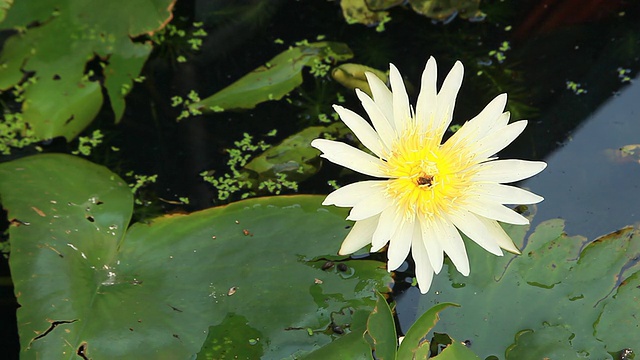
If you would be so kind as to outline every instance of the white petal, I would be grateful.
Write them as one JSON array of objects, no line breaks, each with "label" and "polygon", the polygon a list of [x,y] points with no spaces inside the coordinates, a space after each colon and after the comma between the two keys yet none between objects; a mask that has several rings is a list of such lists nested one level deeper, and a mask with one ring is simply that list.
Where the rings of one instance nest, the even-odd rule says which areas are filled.
[{"label": "white petal", "polygon": [[416,225],[416,231],[418,231],[418,235],[414,235],[414,242],[422,241],[423,246],[426,250],[431,267],[436,274],[440,272],[443,266],[444,258],[444,252],[440,244],[437,239],[433,234],[425,233],[422,230],[422,226],[420,221]]},{"label": "white petal", "polygon": [[403,80],[397,68],[392,64],[390,64],[390,75],[389,75],[392,93],[393,105],[395,127],[401,134],[411,119],[410,106],[408,96]]},{"label": "white petal", "polygon": [[464,73],[464,69],[461,62],[457,61],[445,79],[441,89],[437,96],[437,106],[435,114],[435,120],[438,124],[435,128],[437,132],[436,137],[440,140],[451,122],[456,99],[459,89],[460,89]]},{"label": "white petal", "polygon": [[365,75],[373,95],[373,99],[382,112],[389,121],[393,127],[394,126],[393,119],[393,104],[392,93],[387,87],[385,83],[372,73],[366,71]]},{"label": "white petal", "polygon": [[437,91],[436,87],[437,73],[437,65],[435,59],[430,57],[423,72],[421,80],[421,87],[416,106],[416,117],[418,122],[422,125],[422,129],[426,131],[427,130],[433,128],[432,122],[434,117],[437,103]]},{"label": "white petal", "polygon": [[516,139],[524,130],[527,124],[527,120],[520,120],[498,130],[488,135],[477,141],[475,145],[476,159],[480,160],[494,155],[498,152],[503,149]]},{"label": "white petal", "polygon": [[489,252],[495,255],[502,256],[503,254],[500,248],[491,235],[490,231],[482,221],[480,221],[476,215],[468,211],[460,211],[449,215],[451,220],[457,228],[461,230],[465,235]]},{"label": "white petal", "polygon": [[365,147],[366,147],[379,157],[384,153],[382,141],[376,132],[367,121],[362,118],[361,116],[350,110],[342,107],[338,105],[334,105],[333,108],[340,116],[342,120],[352,131]]},{"label": "white petal", "polygon": [[377,181],[371,180],[369,181],[363,181],[350,184],[342,187],[329,194],[322,203],[324,205],[335,205],[341,207],[352,207],[357,203],[368,197],[373,191],[380,191],[377,189],[384,187],[387,181],[383,180]]},{"label": "white petal", "polygon": [[414,229],[414,223],[415,222],[404,220],[391,237],[387,255],[388,257],[388,271],[396,270],[406,259],[410,251]]},{"label": "white petal", "polygon": [[510,116],[510,112],[508,111],[506,111],[499,116],[495,122],[494,129],[498,129],[506,126],[509,122]]},{"label": "white petal", "polygon": [[340,256],[350,254],[360,249],[370,243],[372,234],[379,217],[374,215],[373,217],[356,222],[344,240],[339,251]]},{"label": "white petal", "polygon": [[344,143],[340,142],[323,139],[316,139],[311,142],[312,146],[323,152],[321,156],[334,163],[363,174],[378,177],[386,177],[383,170],[386,166],[385,162],[362,151]]},{"label": "white petal", "polygon": [[474,197],[469,199],[468,203],[464,205],[466,209],[475,213],[476,214],[495,220],[507,223],[519,225],[525,225],[529,224],[529,220],[516,212],[500,204],[488,201],[485,201],[481,198]]},{"label": "white petal", "polygon": [[535,204],[542,201],[543,197],[517,187],[495,183],[479,183],[474,185],[473,192],[478,196],[485,197],[486,200],[502,204]]},{"label": "white petal", "polygon": [[500,225],[497,221],[478,216],[478,219],[483,222],[489,231],[491,231],[491,236],[501,248],[516,254],[520,254],[520,250],[516,246],[513,241]]},{"label": "white petal", "polygon": [[349,214],[347,220],[359,221],[380,213],[387,208],[392,205],[392,201],[387,196],[383,187],[373,187],[367,197],[354,205]]},{"label": "white petal", "polygon": [[[507,102],[507,94],[504,93],[497,96],[475,117],[468,122],[471,123],[475,123],[478,128],[485,131],[479,134],[482,137],[491,132],[494,126],[503,127],[507,124],[504,122],[504,118],[500,118],[506,113],[503,113]],[[507,113],[507,121],[510,114]]]},{"label": "white petal", "polygon": [[390,149],[396,136],[396,132],[390,122],[382,112],[376,103],[365,93],[359,89],[356,89],[356,94],[360,100],[372,123],[379,136],[387,148]]},{"label": "white petal", "polygon": [[485,181],[501,183],[509,183],[522,180],[533,176],[539,173],[546,168],[547,164],[541,161],[532,161],[512,159],[500,160],[487,162],[477,165],[477,173],[473,176],[473,181]]},{"label": "white petal", "polygon": [[477,116],[463,124],[463,126],[447,140],[447,145],[453,147],[458,146],[458,144],[473,142],[477,141],[496,129],[506,126],[505,115],[508,123],[509,113],[502,113],[506,104],[507,97],[506,94],[501,94],[492,100]]},{"label": "white petal", "polygon": [[392,235],[400,223],[397,219],[398,219],[397,213],[395,207],[389,207],[380,214],[379,220],[372,237],[372,245],[371,252],[377,252],[388,243]]},{"label": "white petal", "polygon": [[415,265],[416,278],[418,283],[419,288],[422,294],[427,293],[432,283],[434,271],[428,258],[428,255],[423,243],[420,241],[413,241],[411,245],[411,250]]},{"label": "white petal", "polygon": [[428,234],[423,236],[429,236],[435,238],[439,243],[444,251],[449,257],[459,272],[464,276],[468,276],[470,269],[466,249],[463,241],[458,231],[452,223],[438,219],[434,220],[425,220],[421,221],[421,229],[424,235],[426,233]]}]

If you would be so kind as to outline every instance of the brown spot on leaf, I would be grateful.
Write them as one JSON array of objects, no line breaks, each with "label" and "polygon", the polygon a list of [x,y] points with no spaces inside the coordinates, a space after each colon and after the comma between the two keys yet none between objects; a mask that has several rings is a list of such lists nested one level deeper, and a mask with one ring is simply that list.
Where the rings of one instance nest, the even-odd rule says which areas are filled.
[{"label": "brown spot on leaf", "polygon": [[46,214],[41,210],[36,207],[31,206],[33,207],[30,208],[35,211],[38,215],[42,217],[46,217]]}]

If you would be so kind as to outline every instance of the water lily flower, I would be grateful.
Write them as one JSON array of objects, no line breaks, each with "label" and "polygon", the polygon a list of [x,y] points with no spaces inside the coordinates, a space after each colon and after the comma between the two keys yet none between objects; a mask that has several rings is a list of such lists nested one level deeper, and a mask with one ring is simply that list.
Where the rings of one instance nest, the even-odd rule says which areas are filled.
[{"label": "water lily flower", "polygon": [[388,242],[388,271],[394,271],[404,262],[410,251],[414,260],[417,282],[422,293],[426,293],[431,285],[433,276],[442,270],[445,253],[459,272],[466,276],[471,272],[468,257],[460,231],[491,254],[503,255],[502,249],[514,253],[520,252],[498,222],[523,225],[528,224],[528,220],[504,204],[533,204],[542,201],[542,197],[514,186],[504,185],[536,175],[547,166],[543,161],[498,160],[495,155],[518,137],[528,124],[525,119],[509,124],[510,113],[504,111],[507,100],[506,94],[498,95],[475,117],[467,122],[442,144],[443,137],[451,122],[455,102],[463,77],[463,64],[457,61],[447,76],[439,92],[436,87],[437,73],[436,60],[432,57],[427,62],[421,81],[421,88],[415,109],[410,104],[402,78],[396,67],[390,64],[390,89],[375,75],[368,73],[367,79],[374,98],[357,89],[356,93],[372,124],[354,112],[338,105],[333,106],[341,119],[373,155],[341,142],[315,138],[311,144],[322,152],[321,156],[334,163],[378,179],[362,181],[347,185],[329,194],[322,204],[353,208],[346,219],[356,221],[338,252],[343,255],[350,254],[369,244],[372,252],[380,251]]}]

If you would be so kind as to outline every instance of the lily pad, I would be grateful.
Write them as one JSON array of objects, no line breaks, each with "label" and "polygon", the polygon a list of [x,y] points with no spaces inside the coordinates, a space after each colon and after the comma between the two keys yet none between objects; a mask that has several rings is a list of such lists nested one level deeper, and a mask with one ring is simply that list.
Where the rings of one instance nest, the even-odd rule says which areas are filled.
[{"label": "lily pad", "polygon": [[[413,10],[417,13],[432,19],[442,21],[447,21],[459,16],[464,19],[469,19],[474,18],[479,19],[485,16],[479,9],[480,0],[407,0]],[[348,24],[358,23],[370,26],[373,26],[389,19],[389,14],[386,10],[403,4],[407,1],[397,0],[341,0],[340,3],[344,17]]]},{"label": "lily pad", "polygon": [[346,44],[335,42],[316,42],[289,48],[266,63],[220,91],[190,106],[193,109],[204,112],[214,112],[242,109],[250,109],[263,102],[276,100],[280,99],[303,83],[302,69],[319,63],[342,61],[352,58],[353,54]]},{"label": "lily pad", "polygon": [[[374,26],[385,20],[388,16],[388,12],[377,9],[372,9],[365,0],[341,0],[340,3],[344,17],[348,24],[360,23],[369,26]],[[392,1],[382,1],[386,4],[373,4],[380,8],[388,8],[399,4],[400,2],[394,0]]]},{"label": "lily pad", "polygon": [[483,16],[482,12],[479,10],[480,0],[409,0],[411,7],[418,13],[432,19],[443,21],[450,19],[456,16],[466,19],[481,16]]},{"label": "lily pad", "polygon": [[374,11],[385,10],[395,6],[400,5],[405,1],[403,0],[365,0],[366,4],[368,8]]},{"label": "lily pad", "polygon": [[441,353],[433,357],[434,360],[480,360],[480,358],[461,342],[452,340],[451,344],[444,348]]},{"label": "lily pad", "polygon": [[372,97],[372,93],[365,75],[366,72],[371,72],[386,83],[388,79],[388,75],[386,72],[363,65],[351,63],[346,63],[338,66],[333,69],[331,74],[333,79],[340,83],[340,84],[353,91],[357,88],[360,89]]},{"label": "lily pad", "polygon": [[637,347],[637,340],[640,336],[640,328],[634,314],[640,292],[639,270],[640,248],[640,231],[633,227],[627,227],[592,241],[580,236],[568,236],[563,232],[564,224],[559,218],[541,223],[528,238],[518,234],[525,227],[508,227],[508,231],[522,250],[522,255],[492,256],[469,241],[467,246],[471,265],[471,275],[465,278],[449,267],[449,276],[436,276],[430,295],[422,298],[420,308],[426,309],[442,301],[457,302],[462,307],[450,310],[454,314],[438,323],[435,331],[444,332],[458,339],[471,340],[473,351],[483,357],[492,355],[507,359],[562,358],[568,356],[592,358],[611,358],[611,353],[616,353],[624,349]]},{"label": "lily pad", "polygon": [[277,145],[268,149],[264,152],[250,161],[244,168],[247,178],[258,178],[258,184],[268,180],[277,180],[279,174],[283,174],[287,175],[287,179],[300,182],[310,177],[319,171],[320,165],[320,152],[317,150],[308,146],[312,140],[320,137],[324,134],[329,134],[338,138],[350,133],[350,130],[345,126],[343,122],[337,122],[328,126],[312,126],[290,136]]},{"label": "lily pad", "polygon": [[94,3],[81,0],[40,0],[37,7],[28,1],[16,1],[7,12],[5,21],[0,24],[1,30],[14,29],[18,32],[6,40],[0,55],[0,89],[5,90],[22,83],[26,72],[35,82],[24,82],[24,101],[22,107],[23,116],[39,138],[44,139],[63,136],[69,141],[75,137],[93,120],[103,103],[101,83],[84,71],[92,60],[99,60],[102,65],[101,76],[117,121],[123,116],[125,106],[124,97],[130,91],[133,81],[138,75],[152,48],[151,44],[131,41],[133,37],[152,33],[163,27],[172,17],[171,11],[175,0],[146,0],[133,2],[121,0]]},{"label": "lily pad", "polygon": [[399,359],[417,359],[426,358],[426,355],[429,354],[429,342],[424,339],[437,323],[440,320],[439,313],[443,310],[449,307],[457,307],[457,304],[449,303],[444,302],[434,305],[420,316],[407,332],[398,350],[397,357]]},{"label": "lily pad", "polygon": [[[382,262],[342,258],[335,254],[349,227],[344,211],[320,206],[321,196],[302,196],[253,199],[186,215],[167,215],[148,222],[129,225],[133,203],[130,189],[124,181],[107,169],[76,157],[60,154],[44,154],[0,164],[0,196],[12,225],[9,231],[11,246],[10,265],[17,299],[21,306],[17,312],[22,358],[47,359],[75,358],[79,355],[97,359],[172,359],[189,358],[200,352],[208,332],[225,335],[229,340],[205,345],[201,358],[221,358],[205,355],[208,348],[228,356],[281,358],[326,344],[340,336],[329,331],[331,323],[344,314],[370,312],[376,302],[374,290],[386,292],[391,279]],[[354,327],[367,321],[354,319]],[[342,266],[326,266],[327,260]]]},{"label": "lily pad", "polygon": [[375,351],[377,360],[394,360],[396,356],[398,344],[398,340],[395,327],[395,323],[391,309],[385,298],[379,294],[376,305],[369,318],[367,324],[367,333],[370,337],[372,342],[372,347]]},{"label": "lily pad", "polygon": [[[434,306],[423,314],[410,328],[399,346],[392,311],[386,299],[379,293],[376,305],[368,317],[366,328],[355,329],[347,335],[313,352],[304,358],[305,360],[338,359],[373,359],[384,360],[426,359],[432,356],[436,359],[479,360],[477,356],[461,342],[454,341],[447,334],[437,334],[439,338],[446,339],[446,343],[436,343],[430,344],[426,338],[439,319],[439,313],[448,307],[459,305],[450,303],[441,303]],[[441,344],[444,348],[439,352]]]}]

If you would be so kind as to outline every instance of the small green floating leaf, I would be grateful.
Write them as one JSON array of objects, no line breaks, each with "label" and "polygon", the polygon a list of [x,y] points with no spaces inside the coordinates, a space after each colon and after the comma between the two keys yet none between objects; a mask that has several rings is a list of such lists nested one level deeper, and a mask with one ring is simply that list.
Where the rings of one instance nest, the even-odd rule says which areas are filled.
[{"label": "small green floating leaf", "polygon": [[619,163],[625,163],[627,162],[640,164],[640,144],[629,144],[621,147],[617,149],[604,149],[605,154],[611,161]]},{"label": "small green floating leaf", "polygon": [[264,66],[259,67],[227,87],[211,96],[189,106],[202,112],[221,111],[254,108],[257,104],[267,101],[278,100],[302,84],[303,79],[302,74],[303,67],[309,67],[318,62],[322,63],[329,59],[333,62],[347,60],[354,56],[346,44],[335,42],[318,42],[314,43],[307,43],[288,49],[267,62]]},{"label": "small green floating leaf", "polygon": [[295,181],[301,181],[305,180],[319,171],[320,166],[319,151],[310,146],[311,141],[322,136],[324,134],[330,134],[336,137],[342,137],[351,131],[341,122],[337,122],[328,126],[315,126],[306,128],[299,132],[288,137],[279,144],[268,149],[264,152],[250,161],[244,168],[252,173],[248,177],[257,177],[259,183],[263,182],[270,179],[277,180],[279,174],[286,174],[288,180]]},{"label": "small green floating leaf", "polygon": [[346,63],[338,66],[333,69],[331,74],[333,79],[340,83],[342,85],[353,91],[357,88],[360,89],[372,97],[372,93],[365,75],[368,72],[372,73],[384,82],[386,83],[388,79],[387,73],[364,65],[351,63]]},{"label": "small green floating leaf", "polygon": [[[391,278],[380,261],[347,259],[334,255],[349,230],[343,210],[321,207],[321,196],[303,196],[254,199],[184,215],[169,215],[129,226],[133,204],[132,193],[125,182],[105,168],[76,157],[60,154],[44,154],[0,164],[0,198],[13,224],[9,230],[11,245],[10,265],[17,298],[21,306],[17,312],[22,358],[70,358],[79,352],[94,359],[187,358],[199,352],[209,331],[219,335],[226,324],[238,328],[226,329],[228,340],[221,343],[218,337],[205,344],[201,358],[216,358],[218,354],[248,358],[260,353],[269,358],[281,358],[330,343],[336,336],[327,332],[337,314],[352,312],[370,312],[375,303],[374,290],[386,292]],[[335,267],[323,270],[322,266],[329,258],[342,263],[348,271],[343,273]],[[353,319],[353,326],[364,328],[364,320]],[[306,329],[313,329],[310,337]]]}]

